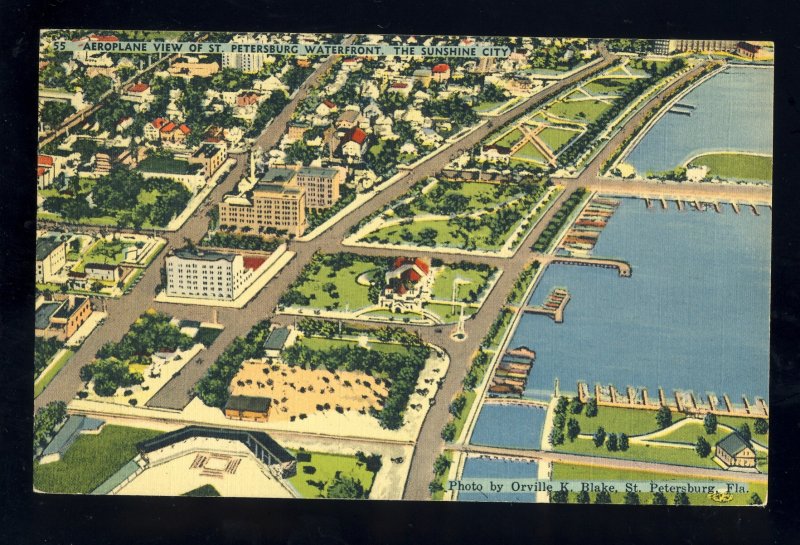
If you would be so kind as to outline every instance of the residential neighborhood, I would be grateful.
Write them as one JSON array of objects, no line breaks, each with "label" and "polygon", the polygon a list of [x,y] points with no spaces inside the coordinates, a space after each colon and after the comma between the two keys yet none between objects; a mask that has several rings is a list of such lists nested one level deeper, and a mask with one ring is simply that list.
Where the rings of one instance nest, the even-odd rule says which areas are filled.
[{"label": "residential neighborhood", "polygon": [[[135,31],[42,30],[39,60],[33,486],[38,493],[703,505],[755,505],[767,502],[769,434],[769,257],[772,202],[772,43],[735,40],[625,40],[582,38]],[[487,479],[515,479],[527,484],[568,482],[699,483],[702,493],[547,491],[497,493],[473,488]],[[745,309],[729,294],[744,284],[752,291]],[[125,50],[129,43],[159,44],[158,52]]]}]

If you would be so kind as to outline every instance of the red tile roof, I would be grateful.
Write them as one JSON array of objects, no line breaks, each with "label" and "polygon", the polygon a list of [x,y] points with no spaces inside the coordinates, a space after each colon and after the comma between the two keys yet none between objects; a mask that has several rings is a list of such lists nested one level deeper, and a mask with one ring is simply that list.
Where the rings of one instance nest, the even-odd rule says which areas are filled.
[{"label": "red tile roof", "polygon": [[40,166],[40,167],[37,168],[37,177],[41,177],[45,174],[48,169]]},{"label": "red tile roof", "polygon": [[327,99],[323,101],[323,104],[329,108],[332,109],[336,108],[336,104],[331,101]]},{"label": "red tile roof", "polygon": [[140,93],[145,91],[151,87],[148,84],[144,83],[137,83],[132,85],[128,88],[128,92],[136,93]]},{"label": "red tile roof", "polygon": [[349,131],[349,133],[347,136],[347,140],[355,142],[359,144],[363,144],[366,139],[367,135],[361,128],[355,127]]},{"label": "red tile roof", "polygon": [[191,131],[191,130],[187,125],[183,124],[182,124],[177,128],[183,133],[188,135]]},{"label": "red tile roof", "polygon": [[159,117],[154,120],[151,124],[157,129],[161,129],[164,125],[168,123],[168,119],[161,117]]},{"label": "red tile roof", "polygon": [[51,156],[43,155],[38,155],[37,162],[38,165],[51,166],[53,165],[53,159]]},{"label": "red tile roof", "polygon": [[93,41],[108,42],[118,42],[119,38],[115,36],[111,35],[106,35],[90,34],[89,39]]},{"label": "red tile roof", "polygon": [[245,268],[253,270],[258,269],[267,259],[263,257],[243,257],[243,264]]},{"label": "red tile roof", "polygon": [[174,122],[168,122],[167,124],[161,127],[160,131],[163,133],[169,133],[175,130],[176,126]]},{"label": "red tile roof", "polygon": [[450,66],[446,64],[443,63],[435,65],[432,69],[432,73],[441,73],[450,72]]}]

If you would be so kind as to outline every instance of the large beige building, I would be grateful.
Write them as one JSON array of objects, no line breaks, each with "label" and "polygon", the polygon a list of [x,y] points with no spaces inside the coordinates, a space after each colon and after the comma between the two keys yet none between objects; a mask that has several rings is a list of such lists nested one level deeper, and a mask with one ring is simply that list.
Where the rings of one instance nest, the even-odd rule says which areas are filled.
[{"label": "large beige building", "polygon": [[246,227],[256,232],[269,227],[279,230],[285,230],[288,234],[298,236],[302,235],[306,227],[306,192],[304,188],[300,187],[293,180],[285,183],[274,183],[259,181],[250,191],[238,196],[229,196],[219,204],[219,224],[230,226],[240,230]]},{"label": "large beige building", "polygon": [[306,208],[321,209],[332,207],[340,199],[340,185],[344,181],[346,170],[342,168],[299,167],[301,168],[281,168],[269,169],[261,179],[261,183],[289,183],[304,189],[306,194]]},{"label": "large beige building", "polygon": [[166,294],[170,296],[224,300],[233,300],[243,292],[251,279],[253,271],[246,267],[243,256],[238,254],[204,251],[187,248],[172,251],[166,258]]},{"label": "large beige building", "polygon": [[736,49],[738,40],[711,40],[689,39],[671,39],[669,40],[655,40],[655,52],[658,54],[669,54],[675,52],[679,52],[696,51],[700,52],[709,51],[732,51]]},{"label": "large beige building", "polygon": [[58,272],[63,268],[66,263],[66,243],[58,239],[51,237],[37,239],[36,250],[36,274],[35,278],[37,283],[44,283],[53,281]]}]

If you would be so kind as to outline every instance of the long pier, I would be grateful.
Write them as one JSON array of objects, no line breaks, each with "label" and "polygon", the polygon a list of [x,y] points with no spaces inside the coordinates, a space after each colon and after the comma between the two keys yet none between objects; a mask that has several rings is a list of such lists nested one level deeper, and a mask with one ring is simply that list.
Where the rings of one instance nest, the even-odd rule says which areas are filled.
[{"label": "long pier", "polygon": [[525,406],[547,408],[549,404],[546,402],[525,398],[501,397],[485,397],[483,404],[486,405]]},{"label": "long pier", "polygon": [[548,261],[554,264],[573,264],[575,265],[617,269],[620,277],[630,277],[632,272],[631,265],[626,261],[614,259],[589,258],[562,256],[549,256],[548,260],[547,256],[539,261]]},{"label": "long pier", "polygon": [[565,308],[570,299],[570,296],[567,290],[563,288],[559,290],[555,290],[549,294],[546,300],[546,304],[557,293],[562,295],[556,307],[538,306],[526,306],[522,308],[523,312],[527,313],[544,315],[550,317],[557,323],[563,323],[563,316]]},{"label": "long pier", "polygon": [[[658,402],[651,402],[647,388],[636,389],[630,386],[626,387],[625,392],[621,393],[613,384],[604,388],[598,383],[594,387],[594,396],[597,401],[597,405],[652,410],[656,410],[663,406],[669,407],[683,413],[692,414],[704,414],[711,413],[722,416],[756,417],[769,418],[769,408],[767,402],[761,397],[755,397],[755,403],[751,403],[746,396],[742,396],[742,408],[736,407],[727,395],[723,395],[722,403],[714,394],[708,394],[705,400],[699,399],[692,392],[675,390],[668,397],[662,388],[658,388]],[[590,396],[590,387],[584,382],[577,382],[578,397],[583,403],[587,402]]]}]

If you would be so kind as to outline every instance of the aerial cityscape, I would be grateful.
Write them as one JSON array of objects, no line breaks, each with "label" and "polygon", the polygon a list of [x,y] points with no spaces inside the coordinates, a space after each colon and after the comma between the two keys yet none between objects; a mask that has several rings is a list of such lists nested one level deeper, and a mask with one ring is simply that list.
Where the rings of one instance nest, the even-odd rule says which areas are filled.
[{"label": "aerial cityscape", "polygon": [[41,31],[39,64],[33,486],[38,493],[674,505],[764,505],[767,501],[769,434],[769,347],[774,49],[772,43],[741,40],[625,39],[261,33],[67,29]]}]

